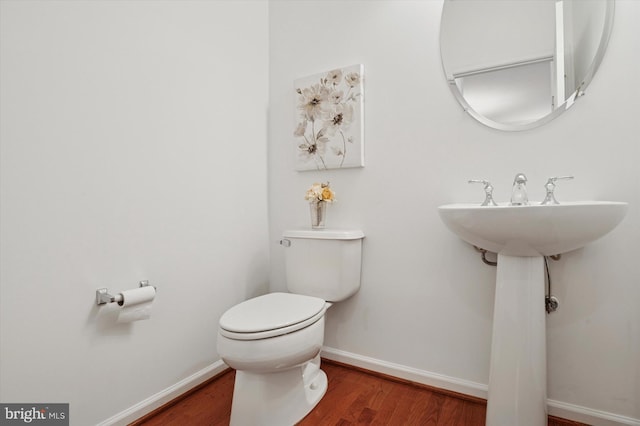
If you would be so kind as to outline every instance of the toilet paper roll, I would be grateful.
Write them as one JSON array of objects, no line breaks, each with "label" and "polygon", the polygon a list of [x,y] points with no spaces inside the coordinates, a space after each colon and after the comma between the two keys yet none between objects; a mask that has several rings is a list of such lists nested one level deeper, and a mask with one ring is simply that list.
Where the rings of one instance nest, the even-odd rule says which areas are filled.
[{"label": "toilet paper roll", "polygon": [[146,286],[135,289],[124,291],[120,293],[122,300],[118,303],[122,308],[119,313],[117,322],[122,323],[126,323],[141,320],[149,319],[150,317],[152,305],[156,292],[154,286]]}]

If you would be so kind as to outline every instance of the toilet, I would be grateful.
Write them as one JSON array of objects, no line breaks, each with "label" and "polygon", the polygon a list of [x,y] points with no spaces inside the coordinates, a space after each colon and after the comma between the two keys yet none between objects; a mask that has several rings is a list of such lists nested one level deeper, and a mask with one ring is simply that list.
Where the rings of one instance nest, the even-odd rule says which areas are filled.
[{"label": "toilet", "polygon": [[220,318],[217,339],[217,350],[223,361],[236,371],[230,424],[234,426],[255,425],[269,425],[280,426],[293,425],[305,417],[317,404],[327,390],[327,376],[320,368],[320,353],[324,338],[324,314],[332,304],[346,299],[358,291],[360,284],[362,240],[365,236],[361,230],[328,230],[286,230],[280,243],[284,250],[287,293],[272,293],[247,300],[227,310]]}]

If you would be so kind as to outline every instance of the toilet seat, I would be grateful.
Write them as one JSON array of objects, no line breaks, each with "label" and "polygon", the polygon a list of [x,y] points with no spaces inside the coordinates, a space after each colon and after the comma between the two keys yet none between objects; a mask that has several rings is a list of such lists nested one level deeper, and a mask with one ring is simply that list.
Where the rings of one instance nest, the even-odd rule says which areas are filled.
[{"label": "toilet seat", "polygon": [[327,303],[322,299],[310,296],[288,293],[270,293],[243,302],[231,308],[222,315],[219,324],[219,331],[221,335],[234,340],[256,340],[279,336],[293,332],[309,326],[322,318],[327,308]]}]

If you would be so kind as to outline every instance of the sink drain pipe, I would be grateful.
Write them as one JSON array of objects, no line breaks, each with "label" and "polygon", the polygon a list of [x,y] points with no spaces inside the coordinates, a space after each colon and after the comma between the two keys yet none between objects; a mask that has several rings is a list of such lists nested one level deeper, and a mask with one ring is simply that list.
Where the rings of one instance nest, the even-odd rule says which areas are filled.
[{"label": "sink drain pipe", "polygon": [[476,246],[474,245],[473,247],[479,252],[481,253],[482,261],[486,264],[492,266],[497,266],[497,261],[489,261],[486,257],[487,250]]},{"label": "sink drain pipe", "polygon": [[[559,302],[557,298],[551,294],[551,279],[548,264],[548,260],[549,258],[555,261],[560,260],[562,254],[557,254],[559,255],[544,256],[544,261],[546,276],[547,290],[545,296],[545,309],[548,314],[556,311],[559,305]],[[487,250],[473,245],[475,250],[481,253],[481,257],[483,262],[488,265],[493,266],[497,266],[498,262],[488,260],[486,256]]]},{"label": "sink drain pipe", "polygon": [[547,282],[547,293],[545,296],[545,308],[547,313],[549,314],[556,311],[558,307],[559,303],[558,299],[552,295],[551,290],[551,279],[548,264],[548,257],[556,261],[560,259],[561,255],[555,255],[553,256],[544,256],[544,260]]}]

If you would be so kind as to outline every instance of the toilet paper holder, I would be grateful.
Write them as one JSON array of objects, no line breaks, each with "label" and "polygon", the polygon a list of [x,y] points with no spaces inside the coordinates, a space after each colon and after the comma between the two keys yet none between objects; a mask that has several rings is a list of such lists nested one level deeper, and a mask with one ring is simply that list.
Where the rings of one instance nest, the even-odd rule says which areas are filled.
[{"label": "toilet paper holder", "polygon": [[[112,295],[108,293],[108,289],[106,288],[96,289],[96,304],[101,305],[114,302],[121,303],[123,299],[121,294]],[[139,282],[139,287],[145,287],[150,285],[148,280],[144,280]]]}]

